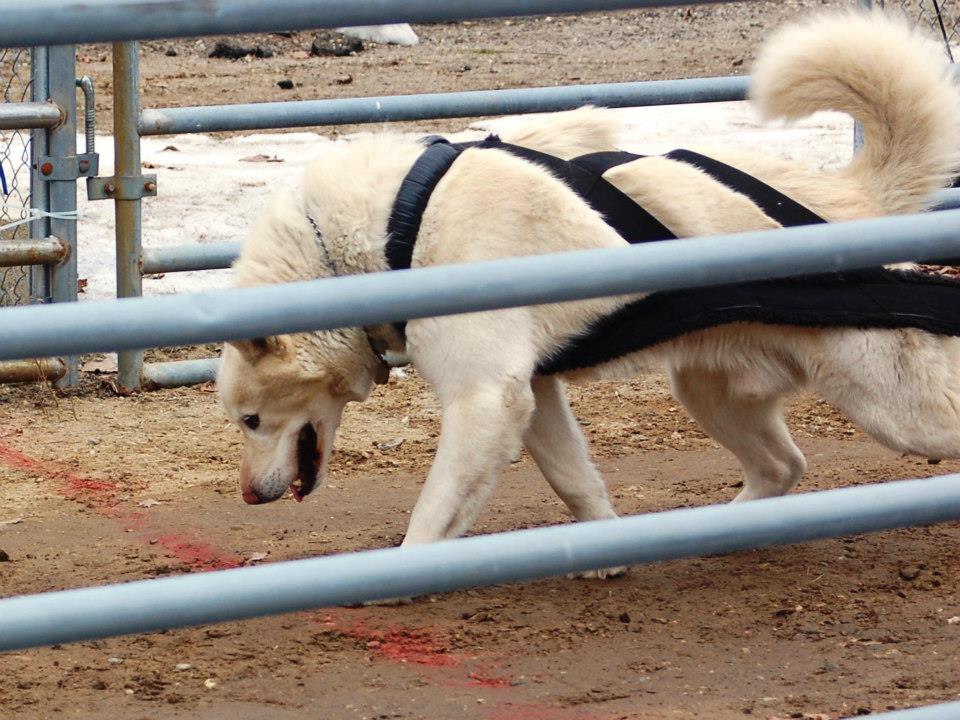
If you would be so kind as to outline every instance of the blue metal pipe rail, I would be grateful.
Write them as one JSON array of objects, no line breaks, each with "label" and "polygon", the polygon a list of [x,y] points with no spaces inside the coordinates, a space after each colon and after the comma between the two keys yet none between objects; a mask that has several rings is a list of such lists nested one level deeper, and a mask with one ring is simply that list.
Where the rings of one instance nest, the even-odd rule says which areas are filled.
[{"label": "blue metal pipe rail", "polygon": [[[187,244],[143,250],[141,268],[143,274],[156,274],[160,273],[228,269],[237,258],[241,250],[241,243],[227,242],[228,243]],[[948,189],[935,193],[933,199],[936,210],[955,209],[960,208],[960,189]]]},{"label": "blue metal pipe rail", "polygon": [[143,110],[140,120],[140,133],[145,136],[185,133],[199,133],[433,119],[503,115],[568,110],[590,104],[613,108],[745,100],[750,78],[741,76],[599,84],[339,99],[275,102],[154,109]]},{"label": "blue metal pipe rail", "polygon": [[810,493],[745,503],[677,510],[613,520],[579,523],[468,538],[419,546],[343,554],[243,568],[25,596],[0,600],[0,651],[168,629],[296,611],[546,577],[594,569],[724,553],[951,520],[960,519],[960,474],[921,480],[909,480]]},{"label": "blue metal pipe rail", "polygon": [[0,360],[200,343],[380,323],[398,320],[615,295],[727,283],[816,272],[872,267],[885,263],[960,256],[960,209],[939,212],[646,244],[615,249],[605,249],[361,275],[205,293],[12,308],[0,313]]},{"label": "blue metal pipe rail", "polygon": [[293,30],[403,22],[423,23],[501,17],[508,17],[726,2],[730,0],[486,0],[468,5],[448,0],[273,0],[206,0],[199,2],[179,0],[34,0],[32,2],[5,3],[0,30],[0,47],[64,44]]},{"label": "blue metal pipe rail", "polygon": [[870,715],[871,720],[960,720],[960,701],[940,704]]}]

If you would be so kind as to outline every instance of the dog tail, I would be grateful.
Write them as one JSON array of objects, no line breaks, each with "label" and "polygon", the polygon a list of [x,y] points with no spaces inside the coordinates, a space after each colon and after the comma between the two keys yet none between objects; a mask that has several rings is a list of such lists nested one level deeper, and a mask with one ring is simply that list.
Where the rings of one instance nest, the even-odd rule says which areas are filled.
[{"label": "dog tail", "polygon": [[927,205],[929,193],[947,185],[960,164],[960,88],[952,82],[942,50],[881,11],[828,14],[782,29],[773,36],[759,55],[753,74],[751,98],[766,119],[794,120],[825,109],[848,113],[863,126],[865,144],[843,172],[852,175],[874,194],[886,214],[917,212]]}]

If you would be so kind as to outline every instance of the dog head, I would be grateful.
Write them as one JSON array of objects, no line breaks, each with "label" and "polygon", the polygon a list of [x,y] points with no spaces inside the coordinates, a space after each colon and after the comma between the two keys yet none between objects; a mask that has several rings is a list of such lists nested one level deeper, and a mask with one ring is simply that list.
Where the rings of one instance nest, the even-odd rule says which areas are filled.
[{"label": "dog head", "polygon": [[348,402],[366,400],[375,379],[376,368],[360,360],[372,354],[360,328],[230,342],[225,345],[218,381],[220,398],[230,420],[239,426],[243,434],[244,446],[240,470],[240,487],[243,498],[250,505],[278,500],[289,489],[299,502],[325,479],[334,440],[344,407]]}]

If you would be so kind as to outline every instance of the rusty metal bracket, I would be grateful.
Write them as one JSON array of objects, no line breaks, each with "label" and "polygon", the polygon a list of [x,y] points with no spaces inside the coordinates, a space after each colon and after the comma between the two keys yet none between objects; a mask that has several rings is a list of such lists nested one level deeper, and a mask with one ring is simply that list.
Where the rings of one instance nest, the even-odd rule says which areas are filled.
[{"label": "rusty metal bracket", "polygon": [[153,174],[136,176],[92,177],[87,179],[87,194],[89,200],[117,199],[122,200],[134,200],[146,197],[153,197],[157,195],[157,176]]},{"label": "rusty metal bracket", "polygon": [[66,181],[75,180],[81,177],[91,177],[96,175],[99,170],[99,155],[95,153],[85,153],[77,155],[60,157],[45,155],[40,157],[33,166],[38,172],[41,179],[51,181]]}]

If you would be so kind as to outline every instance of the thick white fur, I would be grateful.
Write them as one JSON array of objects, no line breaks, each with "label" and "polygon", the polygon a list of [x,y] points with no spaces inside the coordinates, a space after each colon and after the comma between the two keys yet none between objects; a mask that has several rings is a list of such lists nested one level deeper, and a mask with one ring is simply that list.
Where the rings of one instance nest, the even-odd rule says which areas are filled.
[{"label": "thick white fur", "polygon": [[[912,330],[805,329],[741,323],[696,333],[590,370],[568,375],[569,380],[623,376],[654,367],[669,372],[676,396],[709,434],[739,457],[746,481],[737,501],[789,492],[806,467],[781,415],[782,397],[809,386],[888,448],[935,458],[960,456],[960,341]],[[406,545],[452,537],[468,531],[500,472],[524,445],[575,517],[583,521],[616,516],[557,377],[532,377],[536,362],[629,298],[605,299],[410,321],[405,346],[385,326],[370,333],[409,357],[438,394],[444,414],[437,456],[411,518]],[[841,220],[918,210],[956,167],[960,134],[956,131],[957,89],[943,76],[940,58],[905,28],[879,15],[840,14],[820,18],[775,34],[756,66],[753,99],[768,117],[796,118],[821,109],[844,109],[865,125],[866,147],[849,166],[829,174],[763,155],[713,154],[763,179],[829,219]],[[387,220],[398,186],[423,147],[408,139],[385,135],[331,144],[311,167],[302,198],[280,198],[257,225],[235,268],[241,286],[383,270]],[[344,403],[367,395],[377,363],[362,330],[283,336],[265,345],[238,343],[227,346],[220,378],[222,398],[232,420],[258,413],[261,428],[246,432],[241,485],[273,500],[297,471],[292,438],[305,421],[317,425],[324,467]],[[561,182],[539,167],[497,150],[467,150],[437,186],[425,215],[413,260],[419,266],[621,245],[625,242]],[[682,237],[778,227],[748,199],[689,166],[660,158],[646,158],[612,169],[606,176]],[[589,108],[540,118],[503,139],[564,157],[615,148],[619,129],[608,112]],[[333,269],[318,246],[308,214],[323,233]]]}]

